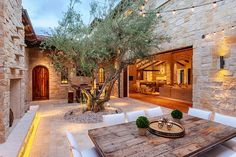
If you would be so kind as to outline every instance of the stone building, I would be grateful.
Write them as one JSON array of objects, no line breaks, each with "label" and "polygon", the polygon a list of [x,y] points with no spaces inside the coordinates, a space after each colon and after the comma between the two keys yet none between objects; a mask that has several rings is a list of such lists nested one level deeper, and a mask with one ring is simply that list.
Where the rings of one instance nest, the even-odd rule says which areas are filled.
[{"label": "stone building", "polygon": [[[192,47],[193,54],[192,58],[193,66],[192,64],[193,78],[193,107],[206,109],[209,110],[230,115],[236,115],[236,38],[236,31],[235,27],[236,23],[236,9],[235,11],[236,4],[234,0],[226,0],[216,3],[211,0],[200,0],[196,1],[182,0],[183,1],[175,0],[164,0],[160,1],[154,0],[150,0],[146,7],[149,8],[158,8],[160,13],[158,15],[162,16],[163,21],[157,26],[156,33],[161,33],[165,32],[170,38],[170,42],[163,43],[160,47],[161,51],[153,51],[154,54],[188,47]],[[220,56],[224,56],[225,64],[224,68],[220,68]],[[191,8],[187,10],[176,10],[179,8],[189,7]],[[194,6],[210,3],[209,4],[201,7],[191,7]],[[173,10],[170,12],[165,12],[169,10]]]},{"label": "stone building", "polygon": [[27,55],[25,52],[24,31],[24,27],[22,23],[22,11],[21,0],[1,0],[0,3],[0,142],[4,142],[10,131],[10,115],[14,115],[14,119],[18,119],[22,117],[27,109],[26,96],[26,91],[28,79],[28,75],[27,71],[28,67],[27,60]]},{"label": "stone building", "polygon": [[[160,51],[153,51],[153,54],[157,55],[163,52],[170,52],[186,48],[190,48],[192,52],[192,98],[193,106],[197,108],[201,108],[230,115],[236,115],[236,30],[231,27],[236,25],[236,4],[234,0],[224,0],[216,4],[209,0],[200,0],[196,1],[182,0],[150,0],[145,9],[154,8],[159,8],[163,21],[158,25],[155,33],[160,33],[165,32],[171,38],[170,42],[162,43]],[[63,99],[67,98],[67,92],[72,89],[70,84],[82,84],[91,82],[88,78],[85,78],[76,73],[75,69],[69,69],[65,76],[55,71],[47,54],[51,52],[42,52],[39,48],[39,44],[43,39],[36,35],[31,24],[29,17],[26,11],[22,9],[21,0],[1,0],[0,3],[0,107],[0,142],[4,142],[10,131],[9,122],[10,109],[12,111],[15,120],[21,118],[24,113],[28,109],[27,105],[29,101],[38,100],[59,99]],[[133,74],[132,68],[125,69],[120,78],[115,85],[113,91],[113,95],[121,97],[129,97],[129,84],[134,82],[128,78]],[[194,6],[206,3],[212,3],[212,5],[192,9],[165,13],[161,13],[169,10],[173,10],[190,6]],[[224,69],[220,68],[220,56],[224,56],[225,64]]]}]

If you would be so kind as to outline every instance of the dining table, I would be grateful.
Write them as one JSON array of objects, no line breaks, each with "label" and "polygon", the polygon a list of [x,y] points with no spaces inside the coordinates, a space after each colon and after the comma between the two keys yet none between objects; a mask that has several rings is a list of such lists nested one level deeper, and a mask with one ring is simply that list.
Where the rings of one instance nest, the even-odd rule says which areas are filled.
[{"label": "dining table", "polygon": [[[236,128],[228,126],[212,121],[190,116],[191,115],[184,114],[183,118],[180,124],[184,127],[185,131],[185,135],[180,138],[168,138],[155,135],[149,132],[147,132],[146,136],[140,136],[138,133],[138,129],[135,122],[131,122],[115,125],[92,129],[88,131],[88,134],[95,146],[99,155],[103,157],[167,157],[200,156],[210,150],[230,139],[236,137]],[[163,117],[171,119],[170,114],[162,116],[149,119],[151,122],[159,119]]]}]

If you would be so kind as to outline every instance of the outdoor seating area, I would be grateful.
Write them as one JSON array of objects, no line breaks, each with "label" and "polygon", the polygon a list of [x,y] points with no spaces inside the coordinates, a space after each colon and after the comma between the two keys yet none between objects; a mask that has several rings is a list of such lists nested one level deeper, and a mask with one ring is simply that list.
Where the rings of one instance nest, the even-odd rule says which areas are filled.
[{"label": "outdoor seating area", "polygon": [[[163,114],[160,108],[152,108],[147,110],[146,111],[147,115],[145,114],[144,110],[135,111],[126,113],[126,122],[124,123],[125,118],[123,113],[121,119],[120,124],[117,123],[117,119],[119,115],[108,115],[104,117],[104,121],[108,126],[104,128],[100,128],[94,129],[88,131],[90,137],[94,143],[98,153],[101,156],[125,156],[134,155],[143,156],[147,153],[151,156],[155,156],[161,153],[171,156],[171,155],[182,156],[197,155],[209,157],[236,157],[235,146],[236,144],[234,139],[230,139],[236,135],[236,127],[235,125],[236,121],[235,117],[226,116],[215,113],[213,122],[210,120],[211,112],[206,111],[198,109],[190,108],[188,115],[184,114],[184,119],[181,123],[185,128],[186,134],[184,137],[175,139],[169,138],[164,138],[153,135],[149,133],[144,137],[137,135],[137,131],[134,121],[140,116],[147,116],[148,115],[153,121],[159,118],[164,117],[171,117],[168,115],[163,115]],[[151,138],[153,142],[159,140],[158,144],[162,146],[162,140],[165,146],[159,148],[157,144],[155,147],[150,143],[143,144],[143,142],[147,141]],[[182,141],[182,143],[175,147],[170,147],[167,141],[171,141],[173,143]],[[147,152],[143,147],[148,148],[148,145],[153,146],[152,147],[157,149],[159,151],[150,150]],[[110,117],[110,121],[108,124],[105,118]],[[183,146],[188,147],[188,150],[183,149],[180,151]],[[205,131],[211,131],[205,135]],[[227,133],[221,135],[225,130]],[[140,141],[141,143],[137,143],[134,141]],[[230,125],[225,124],[229,121]],[[106,133],[99,134],[104,131]],[[188,140],[192,140],[193,144]],[[129,148],[125,147],[129,145]],[[150,112],[152,113],[150,117]],[[206,140],[201,139],[205,138]],[[73,147],[72,150],[73,153]]]},{"label": "outdoor seating area", "polygon": [[0,0],[0,157],[236,157],[236,4],[235,0],[85,0]]}]

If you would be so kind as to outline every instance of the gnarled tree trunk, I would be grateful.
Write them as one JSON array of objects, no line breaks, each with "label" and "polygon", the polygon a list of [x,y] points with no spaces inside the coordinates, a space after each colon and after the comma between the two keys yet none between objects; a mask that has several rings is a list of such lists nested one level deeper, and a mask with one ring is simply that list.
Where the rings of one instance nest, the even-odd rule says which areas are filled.
[{"label": "gnarled tree trunk", "polygon": [[[84,111],[90,111],[97,112],[105,110],[105,108],[104,104],[110,100],[111,93],[114,85],[116,81],[117,80],[119,75],[117,73],[114,78],[111,80],[104,83],[103,87],[99,93],[96,92],[96,88],[94,88],[95,86],[89,91],[86,89],[82,87],[81,90],[84,94],[86,97],[87,102],[86,103],[86,110]],[[105,96],[102,96],[102,92],[103,94],[105,91]]]}]

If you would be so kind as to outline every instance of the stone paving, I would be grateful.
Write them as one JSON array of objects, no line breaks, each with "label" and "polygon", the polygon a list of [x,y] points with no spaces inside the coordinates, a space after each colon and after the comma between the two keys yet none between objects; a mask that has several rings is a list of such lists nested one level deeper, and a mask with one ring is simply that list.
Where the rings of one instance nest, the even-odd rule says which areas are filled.
[{"label": "stone paving", "polygon": [[[66,121],[63,117],[66,112],[74,108],[80,107],[76,103],[72,104],[67,104],[65,100],[52,100],[50,101],[32,102],[31,105],[40,105],[39,111],[41,119],[39,125],[33,145],[31,152],[31,157],[68,157],[70,156],[68,143],[65,132],[67,130],[73,133],[81,149],[86,149],[94,146],[93,144],[88,136],[87,131],[91,129],[104,126],[104,123],[97,123],[87,124],[77,123],[73,123]],[[109,103],[113,106],[121,108],[125,112],[145,109],[149,108],[156,107],[158,106],[152,104],[139,101],[134,99],[128,98],[121,98],[123,99],[116,98],[112,98]],[[170,109],[163,108],[164,113],[170,113]]]}]

